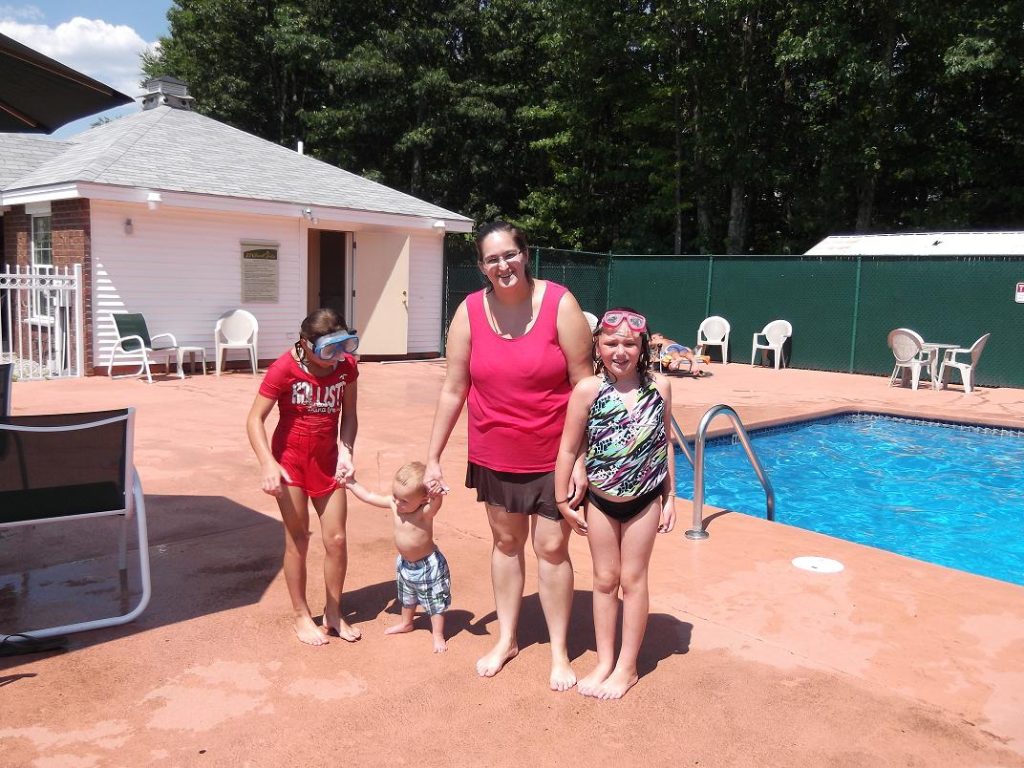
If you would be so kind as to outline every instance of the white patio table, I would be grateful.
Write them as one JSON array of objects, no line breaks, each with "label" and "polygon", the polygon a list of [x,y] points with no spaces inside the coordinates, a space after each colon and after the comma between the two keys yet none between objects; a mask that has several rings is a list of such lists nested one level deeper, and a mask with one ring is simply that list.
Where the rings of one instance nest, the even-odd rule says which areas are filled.
[{"label": "white patio table", "polygon": [[179,346],[177,349],[177,356],[178,374],[180,378],[184,378],[184,360],[186,353],[189,357],[190,363],[190,374],[195,376],[196,356],[198,353],[201,357],[201,364],[203,376],[207,374],[207,365],[205,347],[197,346]]},{"label": "white patio table", "polygon": [[955,344],[931,342],[924,342],[921,349],[929,354],[929,370],[933,390],[938,390],[942,388],[941,382],[938,379],[938,371],[942,356],[947,349],[952,349],[957,348],[961,345]]}]

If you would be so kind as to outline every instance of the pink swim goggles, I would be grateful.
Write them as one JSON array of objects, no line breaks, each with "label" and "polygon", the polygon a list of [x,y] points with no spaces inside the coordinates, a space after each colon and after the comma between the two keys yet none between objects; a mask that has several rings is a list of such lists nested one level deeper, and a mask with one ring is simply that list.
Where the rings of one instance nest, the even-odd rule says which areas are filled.
[{"label": "pink swim goggles", "polygon": [[613,310],[605,313],[601,319],[601,323],[603,327],[613,330],[618,328],[624,321],[632,331],[640,333],[645,331],[647,327],[647,321],[644,316],[633,312],[622,310]]}]

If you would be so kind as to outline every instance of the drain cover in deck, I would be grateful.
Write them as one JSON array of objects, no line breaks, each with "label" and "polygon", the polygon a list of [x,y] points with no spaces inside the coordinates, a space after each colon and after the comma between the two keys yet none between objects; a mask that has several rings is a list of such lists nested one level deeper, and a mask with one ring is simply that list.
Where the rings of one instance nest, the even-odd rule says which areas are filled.
[{"label": "drain cover in deck", "polygon": [[840,562],[836,560],[828,558],[812,556],[803,556],[792,559],[792,565],[800,569],[820,573],[837,573],[844,570],[844,565]]}]

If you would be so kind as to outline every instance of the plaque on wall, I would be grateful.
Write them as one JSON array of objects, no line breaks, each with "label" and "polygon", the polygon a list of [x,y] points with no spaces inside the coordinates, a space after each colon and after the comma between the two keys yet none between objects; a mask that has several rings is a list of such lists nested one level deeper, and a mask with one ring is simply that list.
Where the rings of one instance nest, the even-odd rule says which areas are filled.
[{"label": "plaque on wall", "polygon": [[241,246],[241,303],[276,303],[278,299],[279,272],[278,267],[278,243],[251,241],[242,241]]}]

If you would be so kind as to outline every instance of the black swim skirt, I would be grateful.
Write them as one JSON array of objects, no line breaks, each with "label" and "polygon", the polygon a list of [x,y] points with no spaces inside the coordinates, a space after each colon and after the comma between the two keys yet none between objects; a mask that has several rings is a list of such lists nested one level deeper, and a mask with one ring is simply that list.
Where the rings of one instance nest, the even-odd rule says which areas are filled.
[{"label": "black swim skirt", "polygon": [[497,471],[469,462],[467,468],[466,487],[476,489],[478,501],[502,508],[511,513],[536,514],[554,521],[559,521],[563,518],[555,505],[553,471],[533,473],[520,473]]},{"label": "black swim skirt", "polygon": [[638,497],[624,501],[611,501],[593,494],[589,488],[586,494],[587,500],[594,506],[607,516],[619,522],[626,522],[640,514],[657,498],[662,494],[664,488],[660,486]]}]

